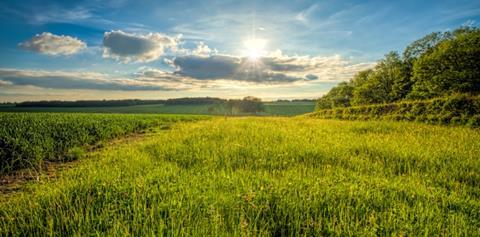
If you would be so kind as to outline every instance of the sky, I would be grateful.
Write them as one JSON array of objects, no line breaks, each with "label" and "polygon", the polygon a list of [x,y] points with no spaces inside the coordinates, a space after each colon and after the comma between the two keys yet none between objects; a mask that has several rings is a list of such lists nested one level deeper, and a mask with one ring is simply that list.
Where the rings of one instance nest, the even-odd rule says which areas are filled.
[{"label": "sky", "polygon": [[328,1],[290,0],[241,1],[219,0],[186,1],[178,0],[119,0],[95,1],[2,0],[0,4],[0,102],[45,100],[142,99],[158,99],[184,97],[205,97],[239,98],[251,95],[264,100],[318,98],[338,83],[349,80],[356,72],[374,67],[376,61],[392,50],[401,52],[411,42],[431,32],[451,30],[461,26],[477,26],[480,19],[480,1],[467,0],[377,1],[332,0]]}]

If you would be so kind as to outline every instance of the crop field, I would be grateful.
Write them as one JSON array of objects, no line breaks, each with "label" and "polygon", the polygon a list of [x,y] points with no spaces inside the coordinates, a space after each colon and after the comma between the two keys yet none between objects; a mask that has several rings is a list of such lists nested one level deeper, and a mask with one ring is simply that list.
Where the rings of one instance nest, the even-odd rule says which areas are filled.
[{"label": "crop field", "polygon": [[[193,117],[187,121],[169,117],[147,117],[147,120],[164,121],[169,118],[169,125],[156,129],[162,122],[152,126],[147,136],[89,152],[71,167],[54,176],[41,175],[16,193],[2,194],[0,201],[0,236],[52,235],[103,236],[107,235],[128,236],[324,236],[480,236],[480,133],[478,129],[456,126],[442,126],[405,122],[375,121],[342,121],[307,118],[237,117]],[[118,118],[128,123],[138,115]],[[90,119],[84,114],[68,115],[62,115]],[[23,115],[16,116],[48,116],[43,114]],[[127,115],[108,115],[115,121],[114,117]],[[117,126],[122,122],[112,122]]]},{"label": "crop field", "polygon": [[0,175],[10,172],[16,169],[28,167],[34,167],[38,165],[44,160],[54,161],[74,159],[83,153],[82,148],[86,145],[91,145],[117,137],[132,133],[145,131],[147,128],[156,127],[162,125],[166,126],[173,122],[185,120],[195,120],[203,117],[200,116],[165,115],[161,116],[151,115],[127,115],[87,114],[45,113],[30,114],[26,113],[0,113]]},{"label": "crop field", "polygon": [[[0,106],[0,112],[70,112],[93,113],[137,113],[170,114],[186,114],[209,115],[223,115],[231,113],[223,104],[214,105],[175,105],[153,104],[151,105],[118,106],[102,107],[17,107],[10,105],[6,105]],[[264,102],[265,111],[257,115],[272,116],[293,116],[313,112],[315,106],[315,102]],[[246,114],[239,113],[235,115],[244,115]]]}]

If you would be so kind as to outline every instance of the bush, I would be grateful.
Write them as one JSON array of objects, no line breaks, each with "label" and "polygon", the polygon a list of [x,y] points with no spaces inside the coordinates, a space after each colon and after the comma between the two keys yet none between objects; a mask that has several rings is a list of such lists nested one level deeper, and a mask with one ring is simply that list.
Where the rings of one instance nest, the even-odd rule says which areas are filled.
[{"label": "bush", "polygon": [[437,98],[429,100],[411,101],[405,101],[396,103],[382,104],[342,108],[319,110],[306,116],[319,118],[356,119],[382,119],[398,121],[413,121],[424,122],[432,124],[466,124],[472,127],[479,127],[478,122],[480,114],[480,96],[474,96],[463,94],[456,94],[448,97]]}]

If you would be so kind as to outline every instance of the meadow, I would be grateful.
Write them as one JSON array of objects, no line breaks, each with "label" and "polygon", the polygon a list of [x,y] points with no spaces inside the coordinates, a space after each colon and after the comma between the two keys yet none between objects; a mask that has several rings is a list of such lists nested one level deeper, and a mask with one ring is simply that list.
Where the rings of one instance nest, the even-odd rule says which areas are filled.
[{"label": "meadow", "polygon": [[0,236],[51,235],[181,236],[398,236],[480,236],[480,131],[466,127],[428,125],[411,122],[326,120],[302,117],[290,118],[255,117],[212,117],[207,119],[172,123],[169,127],[149,131],[147,136],[99,149],[82,158],[71,168],[61,171],[56,176],[40,175],[38,181],[24,186],[20,192],[1,195],[0,203]]}]

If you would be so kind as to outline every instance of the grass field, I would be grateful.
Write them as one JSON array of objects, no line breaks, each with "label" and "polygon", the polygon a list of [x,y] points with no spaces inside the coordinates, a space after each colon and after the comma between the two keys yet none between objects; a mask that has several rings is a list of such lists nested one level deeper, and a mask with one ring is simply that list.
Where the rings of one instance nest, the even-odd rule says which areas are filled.
[{"label": "grass field", "polygon": [[142,138],[101,149],[80,160],[73,168],[65,170],[53,177],[43,176],[20,192],[3,196],[0,202],[0,236],[56,235],[179,236],[309,236],[313,235],[370,236],[479,236],[480,231],[480,134],[478,130],[461,127],[436,126],[404,122],[385,122],[339,121],[302,118],[258,118],[214,118],[204,121],[175,123],[166,130],[157,130]]},{"label": "grass field", "polygon": [[[119,106],[113,107],[26,107],[0,106],[0,112],[71,112],[94,113],[149,113],[172,114],[193,114],[216,115],[224,115],[232,112],[222,105],[171,105],[155,104],[153,105]],[[315,102],[264,102],[265,111],[258,115],[271,116],[291,116],[314,112]],[[241,113],[237,115],[242,115]]]}]

